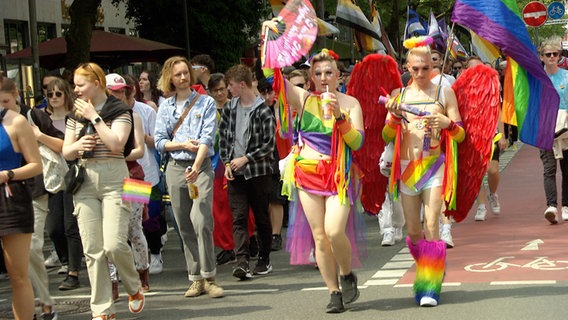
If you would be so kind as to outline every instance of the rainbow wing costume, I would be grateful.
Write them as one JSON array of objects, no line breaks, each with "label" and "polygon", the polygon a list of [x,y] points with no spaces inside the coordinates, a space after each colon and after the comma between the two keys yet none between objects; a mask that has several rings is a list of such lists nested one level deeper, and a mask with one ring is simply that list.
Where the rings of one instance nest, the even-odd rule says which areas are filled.
[{"label": "rainbow wing costume", "polygon": [[397,88],[401,88],[402,84],[396,61],[391,56],[376,54],[366,55],[361,63],[356,64],[352,73],[347,89],[347,93],[359,101],[362,109],[365,129],[365,140],[363,146],[352,155],[362,172],[362,181],[361,201],[366,212],[374,215],[378,214],[384,201],[388,179],[382,175],[378,169],[378,163],[385,146],[385,142],[381,137],[387,114],[386,108],[378,103],[379,96],[388,93]]},{"label": "rainbow wing costume", "polygon": [[[457,152],[457,168],[451,167],[446,161],[444,189],[444,195],[447,209],[445,215],[454,217],[456,223],[462,221],[468,214],[477,196],[491,156],[493,141],[498,120],[500,107],[499,82],[498,72],[487,66],[481,64],[472,68],[466,69],[452,86],[457,98],[459,111],[463,122],[466,135]],[[455,158],[455,152],[449,152],[450,138],[446,136],[446,158]],[[455,179],[447,177],[453,175],[457,180],[456,188],[450,191],[450,184],[455,183]],[[450,199],[454,194],[455,203]]]}]

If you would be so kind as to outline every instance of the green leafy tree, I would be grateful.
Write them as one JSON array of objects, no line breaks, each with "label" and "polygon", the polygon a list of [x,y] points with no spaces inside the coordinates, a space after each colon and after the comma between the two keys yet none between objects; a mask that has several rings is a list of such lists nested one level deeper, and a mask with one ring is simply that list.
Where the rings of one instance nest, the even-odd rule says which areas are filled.
[{"label": "green leafy tree", "polygon": [[90,61],[90,41],[93,28],[98,18],[98,9],[101,3],[101,0],[77,0],[72,3],[68,11],[71,21],[69,31],[65,36],[67,45],[67,53],[65,63],[65,67],[68,71],[72,71],[81,63]]},{"label": "green leafy tree", "polygon": [[[254,43],[258,42],[258,32],[262,21],[269,13],[268,1],[256,0],[222,1],[211,1],[187,0],[189,27],[189,39],[191,56],[203,53],[211,55],[215,61],[218,71],[222,72],[232,65],[238,63],[247,49],[254,48]],[[116,4],[123,2],[127,4],[127,17],[133,21],[137,28],[141,37],[182,47],[186,47],[184,16],[182,0],[112,0]]]}]

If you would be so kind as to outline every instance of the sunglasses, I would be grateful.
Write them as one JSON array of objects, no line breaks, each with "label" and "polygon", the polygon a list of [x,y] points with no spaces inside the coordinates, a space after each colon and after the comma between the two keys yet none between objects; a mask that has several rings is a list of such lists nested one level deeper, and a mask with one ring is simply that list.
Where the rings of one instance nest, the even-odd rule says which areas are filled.
[{"label": "sunglasses", "polygon": [[461,70],[462,68],[462,66],[457,66],[452,68],[455,70]]},{"label": "sunglasses", "polygon": [[54,92],[48,92],[47,95],[48,98],[53,98],[54,96],[54,95],[59,98],[62,97],[63,93],[64,92],[58,91]]},{"label": "sunglasses", "polygon": [[549,58],[553,56],[553,57],[557,57],[559,56],[559,52],[548,52],[543,54],[545,55],[545,56]]},{"label": "sunglasses", "polygon": [[302,88],[304,88],[305,84],[306,83],[297,83],[299,84],[295,84],[295,86]]},{"label": "sunglasses", "polygon": [[438,61],[440,59],[436,57],[432,57],[433,62],[434,61]]}]

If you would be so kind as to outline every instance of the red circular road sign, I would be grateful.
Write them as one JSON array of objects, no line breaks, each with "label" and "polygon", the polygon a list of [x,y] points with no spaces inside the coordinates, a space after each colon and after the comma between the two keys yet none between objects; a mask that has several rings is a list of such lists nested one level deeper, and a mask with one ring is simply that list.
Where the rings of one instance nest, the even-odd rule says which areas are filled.
[{"label": "red circular road sign", "polygon": [[546,22],[547,18],[547,10],[546,6],[542,3],[537,1],[532,1],[527,4],[523,9],[522,14],[523,19],[526,24],[533,27],[537,27],[541,26]]}]

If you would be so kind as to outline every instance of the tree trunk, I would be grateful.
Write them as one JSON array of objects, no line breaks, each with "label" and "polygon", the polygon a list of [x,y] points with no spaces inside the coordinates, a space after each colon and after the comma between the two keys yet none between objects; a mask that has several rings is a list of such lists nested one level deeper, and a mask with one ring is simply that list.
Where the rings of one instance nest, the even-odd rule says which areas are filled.
[{"label": "tree trunk", "polygon": [[69,9],[69,13],[71,21],[69,30],[65,36],[67,44],[67,52],[65,64],[66,70],[72,72],[81,63],[88,62],[90,59],[90,46],[92,31],[98,17],[97,10],[101,3],[101,0],[74,0]]}]

